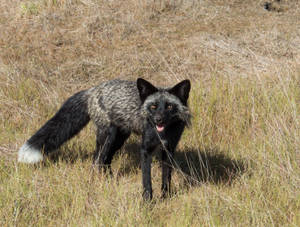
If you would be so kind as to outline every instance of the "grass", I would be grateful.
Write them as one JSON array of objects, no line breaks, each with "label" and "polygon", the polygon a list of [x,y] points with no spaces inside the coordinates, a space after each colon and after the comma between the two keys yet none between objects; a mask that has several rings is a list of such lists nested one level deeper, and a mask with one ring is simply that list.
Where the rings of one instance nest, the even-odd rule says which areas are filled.
[{"label": "grass", "polygon": [[[25,226],[29,225],[48,226],[76,226],[80,225],[95,226],[164,226],[300,226],[300,192],[300,143],[299,139],[300,85],[299,49],[300,43],[297,26],[299,19],[299,3],[295,1],[274,1],[275,10],[268,11],[263,8],[263,1],[243,1],[231,0],[226,2],[210,0],[198,1],[143,1],[104,1],[100,0],[68,1],[31,0],[27,1],[4,1],[0,3],[3,10],[0,14],[0,184],[0,226]],[[127,79],[145,78],[158,85],[169,86],[185,78],[192,79],[192,89],[189,104],[193,114],[192,127],[186,130],[178,147],[172,180],[173,196],[164,200],[160,200],[161,172],[159,158],[155,156],[152,169],[153,177],[154,200],[150,203],[143,203],[141,193],[141,172],[139,164],[139,138],[133,135],[113,161],[113,178],[97,173],[92,167],[92,156],[95,145],[94,127],[91,123],[76,137],[61,147],[59,151],[43,164],[35,166],[22,165],[16,162],[18,148],[48,119],[54,114],[65,99],[77,91],[116,77]]]}]

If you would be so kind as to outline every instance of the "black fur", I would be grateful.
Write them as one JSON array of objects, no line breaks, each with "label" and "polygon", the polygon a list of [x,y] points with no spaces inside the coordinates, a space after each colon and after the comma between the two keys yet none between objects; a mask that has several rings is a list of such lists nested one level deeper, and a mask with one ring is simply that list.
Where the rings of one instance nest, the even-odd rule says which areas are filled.
[{"label": "black fur", "polygon": [[[150,113],[148,118],[145,122],[144,130],[142,139],[141,156],[141,163],[143,179],[143,184],[144,190],[143,195],[144,199],[152,199],[151,172],[151,167],[152,153],[158,146],[162,153],[162,196],[164,197],[170,193],[170,187],[172,167],[172,163],[174,152],[184,129],[185,123],[176,116],[177,110],[176,104],[163,99],[156,99],[154,103],[150,103],[149,110]],[[190,85],[189,81],[184,81],[171,88],[168,92],[173,94],[179,98],[186,105],[190,89]],[[150,89],[149,94],[153,89],[151,86],[145,83],[144,86],[144,90]],[[157,132],[156,126],[163,126],[164,130],[161,132]]]},{"label": "black fur", "polygon": [[[160,97],[161,98],[152,98],[153,100],[147,104],[147,116],[144,121],[143,128],[141,150],[141,164],[142,172],[143,194],[144,199],[148,200],[152,199],[151,168],[152,154],[155,149],[160,149],[162,156],[162,196],[165,197],[170,194],[170,190],[172,167],[172,162],[175,149],[183,132],[186,122],[185,122],[177,116],[178,108],[176,103],[173,103],[168,99]],[[97,136],[97,146],[94,158],[94,163],[105,170],[110,167],[113,156],[117,150],[121,148],[125,141],[130,136],[130,131],[125,131],[114,125],[110,125],[108,128],[98,127]],[[137,84],[142,103],[150,96],[158,92],[167,92],[174,95],[186,106],[190,88],[190,82],[187,80],[180,83],[168,90],[160,90],[148,82],[142,79],[138,79]],[[164,127],[164,130],[160,132],[157,131],[157,126]]]},{"label": "black fur", "polygon": [[144,189],[143,194],[145,200],[152,199],[151,173],[152,152],[157,148],[162,152],[162,196],[165,197],[170,194],[170,188],[172,168],[172,163],[175,149],[179,141],[185,126],[183,122],[181,121],[170,123],[163,133],[158,133],[153,126],[152,122],[148,121],[145,126],[145,130],[143,134],[142,140],[141,153],[141,164],[143,181],[143,185]]},{"label": "black fur", "polygon": [[190,88],[191,88],[190,81],[188,80],[184,80],[176,85],[168,91],[170,93],[178,97],[185,106],[187,105],[187,101],[189,96]]}]

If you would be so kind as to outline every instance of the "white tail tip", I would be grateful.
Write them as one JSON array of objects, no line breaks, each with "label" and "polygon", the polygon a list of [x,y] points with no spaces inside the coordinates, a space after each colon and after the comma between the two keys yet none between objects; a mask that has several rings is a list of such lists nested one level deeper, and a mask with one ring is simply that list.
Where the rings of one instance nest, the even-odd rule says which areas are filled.
[{"label": "white tail tip", "polygon": [[31,164],[39,162],[43,160],[43,156],[40,150],[36,149],[32,147],[26,142],[19,150],[18,153],[18,162],[27,163],[31,163]]}]

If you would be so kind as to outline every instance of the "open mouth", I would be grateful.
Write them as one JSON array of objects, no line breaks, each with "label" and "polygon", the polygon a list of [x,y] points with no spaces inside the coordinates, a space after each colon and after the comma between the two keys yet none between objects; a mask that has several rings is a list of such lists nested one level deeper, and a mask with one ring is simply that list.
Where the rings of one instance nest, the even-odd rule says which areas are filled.
[{"label": "open mouth", "polygon": [[164,126],[162,125],[156,125],[156,128],[158,132],[162,132],[164,130]]}]

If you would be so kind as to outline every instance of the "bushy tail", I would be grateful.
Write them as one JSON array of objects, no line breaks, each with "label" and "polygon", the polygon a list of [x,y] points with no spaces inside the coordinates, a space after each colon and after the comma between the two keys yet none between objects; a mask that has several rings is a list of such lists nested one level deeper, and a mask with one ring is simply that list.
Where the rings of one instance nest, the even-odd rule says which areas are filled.
[{"label": "bushy tail", "polygon": [[56,114],[48,121],[19,149],[18,154],[18,161],[26,163],[35,163],[43,160],[42,150],[46,154],[56,149],[60,146],[65,142],[77,134],[90,120],[88,112],[88,96],[87,91],[82,91],[77,93],[71,97],[64,103]]}]

